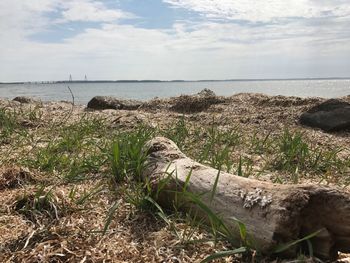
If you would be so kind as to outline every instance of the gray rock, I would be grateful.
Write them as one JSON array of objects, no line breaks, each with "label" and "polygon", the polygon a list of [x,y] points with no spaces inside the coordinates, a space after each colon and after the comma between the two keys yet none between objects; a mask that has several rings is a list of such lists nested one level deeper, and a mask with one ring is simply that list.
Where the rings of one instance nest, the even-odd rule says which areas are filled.
[{"label": "gray rock", "polygon": [[33,97],[23,96],[18,96],[13,99],[13,101],[15,101],[26,104],[37,103],[41,103],[41,100]]},{"label": "gray rock", "polygon": [[325,131],[338,131],[350,129],[350,104],[346,102],[340,100],[334,99],[330,99],[314,107],[303,113],[300,117],[300,123],[304,125],[312,127],[319,128]]},{"label": "gray rock", "polygon": [[107,109],[128,110],[135,110],[139,108],[142,104],[142,102],[141,101],[131,100],[118,99],[118,98],[106,96],[97,96],[93,98],[88,102],[87,107],[89,109],[102,110]]},{"label": "gray rock", "polygon": [[214,92],[211,90],[206,88],[204,89],[195,95],[198,95],[196,96],[209,97],[214,97],[216,96],[215,92]]}]

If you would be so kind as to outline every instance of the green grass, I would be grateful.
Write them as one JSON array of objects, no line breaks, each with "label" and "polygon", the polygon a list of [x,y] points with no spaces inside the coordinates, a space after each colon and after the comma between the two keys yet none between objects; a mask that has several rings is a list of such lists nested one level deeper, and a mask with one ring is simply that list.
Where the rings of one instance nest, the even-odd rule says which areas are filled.
[{"label": "green grass", "polygon": [[[159,132],[163,135],[178,143],[179,148],[192,158],[202,163],[223,171],[232,172],[245,177],[258,176],[266,170],[269,171],[283,172],[283,174],[289,175],[289,183],[298,183],[304,174],[320,177],[320,180],[328,180],[323,176],[328,173],[335,174],[340,177],[349,171],[349,161],[338,156],[344,150],[336,148],[330,150],[315,146],[308,142],[304,135],[298,131],[294,132],[286,129],[280,133],[261,133],[257,131],[245,134],[239,127],[223,130],[214,125],[210,125],[206,127],[199,127],[194,124],[190,124],[184,121],[184,116],[178,122]],[[254,162],[254,158],[262,160],[256,165]],[[285,177],[278,181],[282,182],[288,179]]]},{"label": "green grass", "polygon": [[187,140],[189,139],[190,133],[189,128],[185,121],[184,117],[180,117],[178,121],[166,129],[162,130],[159,131],[161,135],[170,139],[176,143],[180,150],[185,150],[185,149],[187,145]]},{"label": "green grass", "polygon": [[299,170],[305,170],[309,164],[307,162],[310,156],[310,150],[308,144],[304,141],[300,132],[297,132],[293,134],[288,130],[285,130],[281,137],[279,139],[277,144],[279,152],[276,159],[276,169],[285,170],[293,173]]},{"label": "green grass", "polygon": [[274,138],[272,138],[271,133],[271,132],[261,135],[259,131],[255,131],[252,135],[248,136],[247,145],[251,152],[253,153],[260,154],[271,153],[273,152],[275,147],[274,142]]},{"label": "green grass", "polygon": [[9,109],[0,108],[0,143],[2,144],[8,142],[9,137],[15,132],[19,125],[18,126],[18,121],[16,116],[16,112],[8,110]]},{"label": "green grass", "polygon": [[322,178],[324,174],[331,173],[341,173],[346,174],[346,172],[349,168],[348,161],[337,157],[342,150],[336,147],[331,150],[323,150],[317,147],[314,147],[305,141],[302,133],[298,132],[293,133],[286,129],[283,134],[277,139],[277,153],[271,166],[276,169],[287,172],[292,175],[294,184],[299,182],[298,174],[308,173],[317,175]]},{"label": "green grass", "polygon": [[25,193],[20,196],[18,196],[15,202],[14,206],[14,210],[15,210],[22,214],[33,222],[37,222],[37,217],[42,216],[47,217],[53,220],[55,219],[59,220],[59,212],[58,205],[54,198],[52,193],[52,189],[47,190],[45,186],[41,186],[33,193],[29,194]]},{"label": "green grass", "polygon": [[40,125],[42,118],[43,113],[39,106],[35,106],[28,109],[16,108],[8,109],[10,108],[0,108],[0,144],[5,144],[18,143],[18,140],[22,140],[24,138],[28,136],[28,132],[26,128],[30,127],[34,127]]},{"label": "green grass", "polygon": [[147,152],[144,148],[145,143],[153,137],[156,132],[152,129],[144,126],[140,126],[133,131],[125,132],[120,132],[113,138],[112,149],[110,157],[113,177],[116,181],[118,183],[124,180],[128,177],[136,180],[137,181],[141,181],[142,172],[145,168],[145,163],[147,155]]},{"label": "green grass", "polygon": [[99,119],[82,117],[78,122],[60,127],[54,127],[49,134],[49,137],[45,140],[44,145],[35,145],[30,154],[21,159],[21,163],[29,167],[38,169],[44,172],[63,174],[64,178],[68,181],[83,180],[86,174],[94,174],[102,171],[104,165],[107,161],[107,146],[108,142],[104,135],[107,131],[103,120]]},{"label": "green grass", "polygon": [[[278,175],[277,182],[298,183],[303,176],[319,177],[319,181],[334,181],[334,177],[339,178],[341,182],[350,182],[348,178],[350,158],[346,159],[339,157],[343,150],[338,148],[328,149],[315,146],[308,142],[303,134],[286,129],[280,133],[261,133],[257,131],[246,133],[239,126],[222,129],[213,124],[206,126],[199,126],[188,121],[183,116],[168,127],[155,129],[146,127],[136,127],[131,130],[111,130],[102,118],[82,116],[79,120],[72,123],[60,122],[59,126],[53,124],[49,128],[37,129],[36,134],[28,132],[28,128],[23,129],[20,119],[38,122],[42,119],[42,110],[38,106],[27,110],[11,111],[1,108],[0,112],[1,144],[15,142],[14,147],[19,148],[29,144],[33,147],[19,156],[18,163],[22,165],[52,174],[58,174],[67,181],[73,181],[85,179],[89,175],[110,173],[116,182],[124,181],[127,176],[140,180],[142,171],[144,167],[145,155],[141,150],[147,140],[156,135],[166,136],[174,141],[185,154],[202,163],[223,171],[231,172],[244,177],[257,177],[265,172],[275,171]],[[7,155],[3,155],[2,160],[6,161]]]}]

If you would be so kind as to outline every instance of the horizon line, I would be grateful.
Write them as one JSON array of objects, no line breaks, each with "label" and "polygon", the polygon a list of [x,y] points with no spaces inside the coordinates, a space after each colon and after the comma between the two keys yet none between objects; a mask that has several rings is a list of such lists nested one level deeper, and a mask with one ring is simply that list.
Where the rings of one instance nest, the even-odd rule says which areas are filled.
[{"label": "horizon line", "polygon": [[63,80],[41,81],[20,81],[0,82],[0,84],[49,84],[72,83],[143,83],[150,82],[148,83],[169,82],[223,82],[228,81],[226,82],[235,81],[268,81],[291,80],[323,80],[350,79],[350,77],[300,77],[296,78],[248,78],[226,79],[217,79],[183,80],[153,80],[152,79],[138,80],[133,79],[127,80],[123,79],[115,80]]}]

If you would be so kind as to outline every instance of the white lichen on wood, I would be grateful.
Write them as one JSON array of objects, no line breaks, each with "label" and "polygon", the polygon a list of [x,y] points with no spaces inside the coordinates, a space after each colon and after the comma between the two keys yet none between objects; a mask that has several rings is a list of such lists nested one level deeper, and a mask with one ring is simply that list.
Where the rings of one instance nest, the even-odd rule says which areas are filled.
[{"label": "white lichen on wood", "polygon": [[263,193],[262,189],[258,188],[256,188],[255,191],[246,192],[242,191],[240,192],[240,196],[243,201],[243,207],[249,209],[253,207],[253,206],[257,204],[262,208],[264,208],[269,205],[272,201],[272,196],[270,195],[263,195]]}]

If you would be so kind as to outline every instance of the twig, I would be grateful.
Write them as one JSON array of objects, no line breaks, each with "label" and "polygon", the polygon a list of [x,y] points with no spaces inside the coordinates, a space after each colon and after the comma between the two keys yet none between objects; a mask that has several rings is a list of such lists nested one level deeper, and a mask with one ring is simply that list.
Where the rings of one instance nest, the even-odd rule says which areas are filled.
[{"label": "twig", "polygon": [[25,244],[23,248],[24,250],[28,245],[30,240],[33,236],[36,231],[35,229],[29,236],[27,239]]}]

